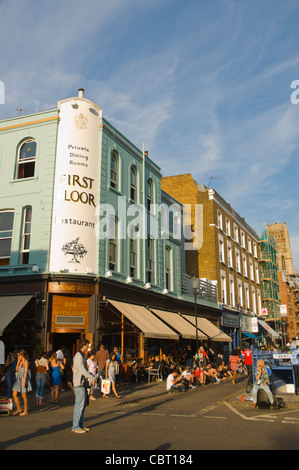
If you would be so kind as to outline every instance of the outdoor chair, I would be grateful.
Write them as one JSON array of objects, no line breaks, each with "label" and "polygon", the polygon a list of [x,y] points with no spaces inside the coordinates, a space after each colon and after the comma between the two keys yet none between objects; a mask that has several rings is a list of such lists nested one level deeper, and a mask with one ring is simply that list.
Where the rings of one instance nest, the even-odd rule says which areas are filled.
[{"label": "outdoor chair", "polygon": [[151,380],[151,377],[157,377],[157,380],[161,381],[163,380],[162,373],[162,364],[160,364],[158,368],[159,369],[150,369],[146,372],[148,372],[148,382],[152,381]]}]

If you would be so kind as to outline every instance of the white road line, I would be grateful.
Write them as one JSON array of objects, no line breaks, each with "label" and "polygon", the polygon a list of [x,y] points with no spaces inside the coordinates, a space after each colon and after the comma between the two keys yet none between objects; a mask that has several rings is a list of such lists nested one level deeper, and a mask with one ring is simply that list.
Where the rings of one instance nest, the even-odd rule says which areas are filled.
[{"label": "white road line", "polygon": [[211,419],[222,419],[226,420],[228,418],[226,417],[212,416],[204,416],[204,418]]},{"label": "white road line", "polygon": [[235,414],[239,415],[242,419],[246,420],[255,421],[260,421],[275,422],[275,420],[267,419],[256,417],[247,417],[243,414],[241,413],[237,410],[230,404],[226,402],[223,402],[224,406],[225,405],[232,410]]}]

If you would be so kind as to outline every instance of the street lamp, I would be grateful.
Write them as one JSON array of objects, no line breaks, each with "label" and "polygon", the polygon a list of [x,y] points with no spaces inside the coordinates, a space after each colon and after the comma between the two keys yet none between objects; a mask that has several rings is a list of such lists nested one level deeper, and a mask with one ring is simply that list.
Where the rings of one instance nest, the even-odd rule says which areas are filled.
[{"label": "street lamp", "polygon": [[198,352],[198,337],[197,320],[197,301],[196,303],[197,296],[197,292],[199,285],[199,278],[197,278],[194,274],[191,278],[191,282],[193,291],[195,306],[195,313],[196,331],[196,355]]}]

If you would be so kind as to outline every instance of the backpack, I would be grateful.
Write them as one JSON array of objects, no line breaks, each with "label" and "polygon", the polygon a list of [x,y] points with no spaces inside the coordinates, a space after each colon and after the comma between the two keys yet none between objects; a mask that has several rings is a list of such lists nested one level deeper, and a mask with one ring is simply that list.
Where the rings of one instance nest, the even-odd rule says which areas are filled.
[{"label": "backpack", "polygon": [[274,399],[273,408],[274,409],[286,408],[287,406],[283,399],[279,397],[275,397]]}]

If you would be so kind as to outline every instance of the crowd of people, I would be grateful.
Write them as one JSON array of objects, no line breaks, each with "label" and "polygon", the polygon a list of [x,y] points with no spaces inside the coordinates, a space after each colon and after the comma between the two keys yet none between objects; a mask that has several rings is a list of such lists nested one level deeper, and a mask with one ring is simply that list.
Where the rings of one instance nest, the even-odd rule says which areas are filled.
[{"label": "crowd of people", "polygon": [[[142,359],[129,359],[129,377],[137,381],[143,380],[147,382],[149,371],[159,369],[161,379],[166,381],[166,388],[170,390],[186,390],[193,387],[202,386],[231,379],[235,384],[237,373],[244,374],[251,373],[251,349],[247,347],[242,351],[238,349],[232,351],[226,362],[221,353],[215,354],[211,348],[206,351],[202,345],[194,356],[191,347],[187,346],[175,354],[157,354],[146,361]],[[33,390],[35,380],[35,391],[36,407],[44,406],[45,389],[51,389],[51,403],[58,403],[62,390],[71,389],[75,401],[76,396],[74,384],[74,359],[66,347],[62,345],[58,350],[49,352],[41,351],[30,361],[27,352],[23,350],[11,352],[6,358],[6,362],[2,371],[3,377],[2,384],[5,384],[5,394],[7,398],[13,398],[15,409],[13,414],[23,416],[28,414],[28,406],[27,393]],[[111,351],[101,343],[96,350],[89,343],[84,352],[84,359],[87,373],[95,378],[88,387],[88,398],[96,401],[95,390],[100,388],[102,380],[107,379],[116,398],[121,398],[117,391],[117,384],[124,380],[128,380],[128,375],[125,376],[123,367],[128,361],[128,357],[122,357],[117,347],[113,347]],[[110,398],[108,392],[103,392],[101,396],[105,398]],[[23,400],[23,411],[20,405],[20,394]]]}]

